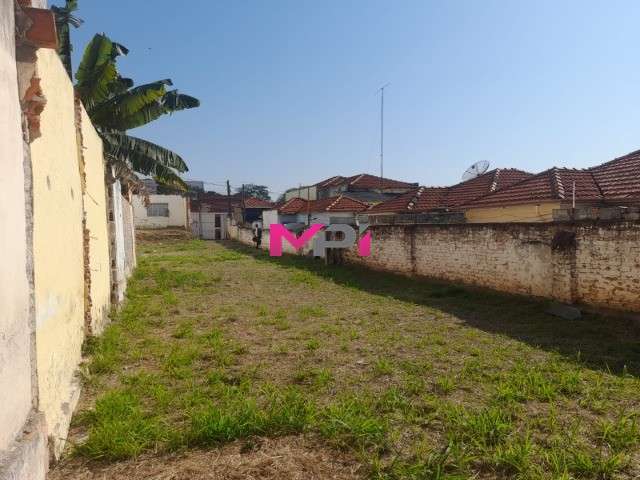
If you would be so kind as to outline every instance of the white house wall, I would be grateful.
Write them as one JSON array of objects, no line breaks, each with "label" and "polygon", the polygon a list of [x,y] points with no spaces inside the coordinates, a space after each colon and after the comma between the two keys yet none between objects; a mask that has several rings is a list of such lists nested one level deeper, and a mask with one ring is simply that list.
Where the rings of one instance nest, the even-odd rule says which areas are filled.
[{"label": "white house wall", "polygon": [[168,203],[169,217],[149,217],[147,214],[147,208],[141,196],[134,196],[132,200],[135,226],[139,228],[146,228],[150,229],[174,227],[181,228],[189,228],[187,199],[179,195],[166,195],[157,194],[148,196],[150,203]]}]

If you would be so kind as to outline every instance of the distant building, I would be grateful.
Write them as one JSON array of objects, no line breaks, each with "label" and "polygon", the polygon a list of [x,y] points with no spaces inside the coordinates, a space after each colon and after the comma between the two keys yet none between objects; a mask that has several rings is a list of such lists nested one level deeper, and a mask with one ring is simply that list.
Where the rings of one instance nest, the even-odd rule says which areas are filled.
[{"label": "distant building", "polygon": [[262,212],[263,229],[268,230],[270,225],[276,223],[283,224],[292,230],[298,230],[315,223],[321,223],[326,225],[335,224],[343,224],[356,225],[356,218],[358,214],[366,211],[370,207],[365,203],[344,195],[318,200],[308,200],[300,198],[294,198],[277,207]]},{"label": "distant building", "polygon": [[250,224],[256,221],[261,221],[263,211],[273,208],[273,202],[251,197],[242,198],[241,192],[230,196],[223,195],[213,192],[207,192],[196,197],[190,204],[191,228],[193,235],[204,239],[221,240],[227,238],[227,218],[237,224]]},{"label": "distant building", "polygon": [[146,229],[167,228],[171,227],[188,229],[189,225],[189,199],[181,195],[149,194],[147,203],[145,197],[138,195],[133,196],[132,202],[134,215],[134,223],[137,228]]},{"label": "distant building", "polygon": [[379,203],[416,188],[418,184],[378,177],[370,174],[359,174],[348,177],[334,176],[312,185],[289,189],[285,193],[285,201],[297,198],[308,200],[316,200],[335,197],[341,194],[345,194],[352,198],[371,204]]},{"label": "distant building", "polygon": [[640,206],[640,151],[636,151],[608,162],[588,169],[553,168],[527,178],[508,187],[461,205],[469,222],[478,223],[501,222],[548,222],[554,220],[554,211],[579,209],[589,211],[589,217],[598,217],[598,210],[605,210],[609,207],[620,207],[620,211],[636,209]]},{"label": "distant building", "polygon": [[366,213],[370,216],[404,214],[437,214],[459,213],[458,218],[465,219],[460,213],[464,204],[501,190],[533,176],[533,174],[515,169],[494,169],[476,177],[449,187],[431,187],[421,186],[385,202],[375,205]]}]

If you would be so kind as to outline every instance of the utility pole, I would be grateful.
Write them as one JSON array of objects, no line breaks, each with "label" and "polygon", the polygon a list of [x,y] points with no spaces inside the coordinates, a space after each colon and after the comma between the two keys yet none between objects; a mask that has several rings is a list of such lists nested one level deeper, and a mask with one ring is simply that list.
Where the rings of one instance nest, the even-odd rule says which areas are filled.
[{"label": "utility pole", "polygon": [[231,217],[232,212],[231,205],[231,194],[230,183],[228,179],[226,182],[227,195],[228,211],[228,215],[230,219]]},{"label": "utility pole", "polygon": [[243,226],[245,222],[245,213],[244,209],[245,203],[245,184],[242,184],[241,191],[241,219]]},{"label": "utility pole", "polygon": [[383,187],[384,161],[384,96],[385,88],[391,84],[389,83],[383,85],[379,90],[381,93],[380,116],[380,185],[381,191]]}]

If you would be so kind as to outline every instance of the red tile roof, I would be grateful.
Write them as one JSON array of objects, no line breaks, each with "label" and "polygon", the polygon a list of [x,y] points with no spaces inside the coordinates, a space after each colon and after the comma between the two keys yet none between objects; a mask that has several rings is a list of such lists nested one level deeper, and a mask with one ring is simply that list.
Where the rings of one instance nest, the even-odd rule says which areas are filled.
[{"label": "red tile roof", "polygon": [[[318,188],[325,188],[347,184],[351,187],[357,189],[378,189],[381,185],[381,177],[363,173],[347,177],[341,176],[334,176],[317,183],[314,185]],[[397,188],[406,188],[417,187],[417,183],[410,183],[386,178],[382,178],[382,188],[390,189]]]},{"label": "red tile roof", "polygon": [[446,204],[448,208],[456,207],[492,192],[498,191],[532,176],[532,174],[518,169],[494,169],[475,178],[460,183],[449,188],[447,195]]},{"label": "red tile roof", "polygon": [[[216,196],[207,196],[191,200],[190,205],[190,210],[193,212],[197,212],[201,210],[204,212],[227,212],[229,207],[229,203],[226,196],[218,195]],[[238,204],[237,197],[233,196],[231,198],[232,206]]]},{"label": "red tile roof", "polygon": [[246,208],[265,209],[269,209],[273,208],[274,204],[273,202],[261,199],[254,197],[247,197],[244,201],[244,207]]},{"label": "red tile roof", "polygon": [[[198,212],[201,206],[203,211],[214,212],[227,212],[229,205],[229,198],[225,195],[212,193],[208,193],[191,201],[191,211]],[[273,208],[274,203],[253,197],[246,197],[244,201],[244,208],[259,208],[266,209]],[[242,205],[242,194],[234,194],[230,196],[232,208]]]},{"label": "red tile roof", "polygon": [[302,213],[307,211],[312,212],[362,212],[368,208],[367,204],[343,195],[338,196],[325,199],[308,201],[300,198],[294,198],[286,202],[279,208],[279,212],[283,214],[293,214]]},{"label": "red tile roof", "polygon": [[420,187],[400,196],[372,207],[370,213],[393,213],[426,211],[438,209],[449,209],[457,207],[467,202],[478,198],[491,192],[503,189],[521,180],[533,176],[530,173],[515,169],[494,169],[482,175],[450,187]]},{"label": "red tile roof", "polygon": [[571,200],[573,196],[573,185],[575,181],[575,194],[577,200],[602,200],[603,196],[596,182],[593,174],[588,170],[571,169],[555,167],[514,184],[509,187],[474,200],[464,204],[465,208],[476,207],[486,207],[519,204],[536,203],[546,201],[558,201]]},{"label": "red tile roof", "polygon": [[383,188],[387,189],[416,187],[418,183],[412,183],[390,179],[368,174],[358,174],[360,175],[355,175],[346,179],[350,187],[364,189],[370,189]]},{"label": "red tile roof", "polygon": [[590,169],[606,200],[623,200],[640,199],[640,150],[631,153]]},{"label": "red tile roof", "polygon": [[287,201],[279,207],[278,211],[282,214],[295,214],[301,211],[306,208],[308,201],[298,197],[291,199]]},{"label": "red tile roof", "polygon": [[329,186],[337,185],[341,183],[345,180],[345,177],[338,175],[339,176],[334,176],[317,183],[313,186],[315,186],[319,188],[325,188]]}]

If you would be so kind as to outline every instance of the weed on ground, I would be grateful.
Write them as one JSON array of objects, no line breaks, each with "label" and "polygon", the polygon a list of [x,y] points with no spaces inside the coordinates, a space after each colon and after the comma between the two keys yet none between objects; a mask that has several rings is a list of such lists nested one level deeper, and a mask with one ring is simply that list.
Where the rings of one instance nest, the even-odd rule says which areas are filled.
[{"label": "weed on ground", "polygon": [[[545,315],[546,305],[534,300],[342,266],[327,267],[317,260],[299,257],[270,258],[264,253],[232,244],[179,239],[153,240],[139,243],[139,265],[129,284],[126,302],[102,336],[85,344],[84,389],[81,405],[74,418],[67,456],[51,478],[80,478],[88,472],[115,478],[147,478],[153,461],[169,472],[188,465],[214,451],[220,478],[233,478],[224,465],[233,465],[253,478],[499,479],[628,479],[640,477],[640,335],[626,321],[589,314],[572,322]],[[255,467],[268,457],[269,468]],[[267,451],[286,456],[276,461]]]}]

